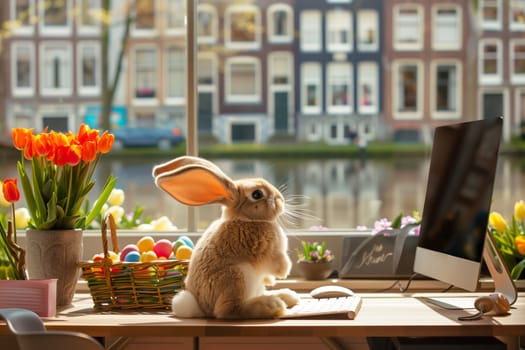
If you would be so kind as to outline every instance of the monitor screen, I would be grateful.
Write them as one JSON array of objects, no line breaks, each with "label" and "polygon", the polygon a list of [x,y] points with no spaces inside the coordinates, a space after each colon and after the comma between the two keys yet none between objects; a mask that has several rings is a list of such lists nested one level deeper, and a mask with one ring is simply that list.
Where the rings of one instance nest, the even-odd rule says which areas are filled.
[{"label": "monitor screen", "polygon": [[453,285],[460,288],[473,291],[477,288],[482,259],[483,249],[497,164],[502,128],[502,118],[492,118],[469,122],[453,124],[437,127],[435,131],[425,201],[422,216],[420,235],[414,263],[414,271],[427,276]]}]

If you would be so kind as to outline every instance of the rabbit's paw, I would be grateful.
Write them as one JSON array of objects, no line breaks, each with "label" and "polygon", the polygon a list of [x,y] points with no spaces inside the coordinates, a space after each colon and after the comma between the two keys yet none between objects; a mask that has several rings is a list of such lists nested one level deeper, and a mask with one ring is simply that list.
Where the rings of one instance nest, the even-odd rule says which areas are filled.
[{"label": "rabbit's paw", "polygon": [[276,295],[263,295],[249,300],[246,302],[243,308],[245,310],[247,318],[277,318],[281,316],[285,313],[286,306],[283,300]]}]

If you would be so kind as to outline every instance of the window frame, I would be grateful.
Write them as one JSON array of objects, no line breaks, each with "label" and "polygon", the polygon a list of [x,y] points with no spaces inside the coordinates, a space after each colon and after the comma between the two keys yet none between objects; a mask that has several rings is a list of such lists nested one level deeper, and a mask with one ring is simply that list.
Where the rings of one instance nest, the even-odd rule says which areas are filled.
[{"label": "window frame", "polygon": [[[358,84],[356,88],[357,90],[357,103],[356,103],[358,114],[377,114],[379,111],[380,92],[379,89],[379,68],[377,63],[373,61],[362,61],[358,63],[357,70],[357,80]],[[363,95],[361,87],[363,82],[370,81],[372,86],[371,91],[372,101],[377,101],[369,105],[365,105],[361,104],[362,98],[363,100]],[[373,68],[368,72],[364,72],[368,67]],[[372,69],[374,71],[373,78],[371,73]]]},{"label": "window frame", "polygon": [[[515,68],[516,52],[515,48],[518,46],[521,46],[525,48],[525,39],[511,39],[509,42],[509,69],[510,81],[514,84],[525,84],[525,70],[522,74],[516,73]],[[522,57],[519,59],[525,62],[525,49],[521,55]]]},{"label": "window frame", "polygon": [[[393,9],[393,17],[392,46],[394,50],[401,51],[419,51],[423,49],[424,45],[423,23],[424,19],[424,13],[423,9],[421,5],[413,4],[396,4]],[[400,41],[398,37],[400,34],[400,29],[399,22],[402,10],[408,10],[415,11],[415,26],[418,28],[412,28],[414,32],[417,32],[417,37],[415,42]]]},{"label": "window frame", "polygon": [[[262,100],[262,73],[261,62],[259,58],[252,56],[235,56],[227,58],[224,64],[224,75],[225,103],[232,104],[259,104]],[[236,64],[252,64],[255,72],[254,79],[254,94],[232,94],[231,88],[232,88],[232,80],[233,66]]]},{"label": "window frame", "polygon": [[70,36],[72,32],[72,27],[73,25],[71,4],[75,2],[64,1],[65,7],[64,9],[66,18],[66,24],[63,26],[54,27],[56,26],[50,26],[45,23],[45,4],[46,0],[38,0],[38,5],[37,7],[40,20],[38,21],[40,34],[44,36]]},{"label": "window frame", "polygon": [[[85,35],[96,35],[100,34],[101,30],[101,22],[95,18],[95,25],[91,25],[89,26],[83,25],[81,20],[82,16],[82,0],[76,0],[75,3],[77,8],[76,11],[78,11],[76,17],[76,21],[77,31],[80,36]],[[96,2],[97,4],[94,5],[94,7],[90,7],[90,9],[94,8],[100,10],[102,5],[100,0],[91,0]]]},{"label": "window frame", "polygon": [[[291,6],[287,4],[281,3],[277,3],[269,6],[267,10],[267,29],[268,37],[267,35],[268,42],[277,44],[288,43],[293,43],[294,23],[293,10]],[[286,35],[274,35],[275,23],[273,14],[280,11],[285,12],[287,17],[286,28]]]},{"label": "window frame", "polygon": [[[197,11],[197,36],[198,44],[212,44],[218,42],[217,34],[219,31],[219,23],[217,11],[216,7],[211,4],[199,4]],[[199,35],[198,30],[199,16],[199,12],[208,12],[211,17],[211,35]]]},{"label": "window frame", "polygon": [[[262,21],[261,10],[258,6],[247,4],[241,5],[231,5],[226,8],[224,16],[224,44],[226,48],[234,50],[259,50],[261,47],[261,39]],[[232,40],[232,33],[231,28],[233,23],[232,19],[232,15],[240,13],[245,14],[249,12],[253,13],[254,17],[254,40],[249,42],[241,42]]]},{"label": "window frame", "polygon": [[[379,25],[379,14],[376,10],[370,9],[362,9],[357,12],[357,45],[358,51],[365,52],[375,52],[379,51],[380,36]],[[369,43],[362,41],[363,29],[364,23],[368,24],[373,23],[373,27],[374,39]],[[372,18],[368,19],[369,15]]]},{"label": "window frame", "polygon": [[85,86],[82,84],[83,68],[83,59],[82,50],[90,47],[94,50],[95,56],[95,62],[99,67],[102,63],[101,56],[101,49],[100,42],[96,41],[82,41],[77,43],[77,90],[79,95],[86,96],[96,96],[101,94],[101,78],[100,69],[94,69],[96,86]]},{"label": "window frame", "polygon": [[[431,69],[431,77],[430,92],[431,96],[430,100],[431,108],[431,115],[433,119],[442,119],[457,120],[461,118],[463,91],[462,77],[463,73],[462,65],[459,60],[447,59],[441,59],[437,60],[433,60],[430,65]],[[455,81],[455,87],[456,93],[452,94],[456,99],[456,103],[455,110],[442,111],[438,110],[437,97],[439,80],[438,75],[438,69],[444,66],[454,66],[456,74]]]},{"label": "window frame", "polygon": [[[393,119],[398,120],[419,120],[423,119],[423,97],[425,93],[423,61],[415,59],[408,59],[406,60],[398,60],[393,62],[392,67],[392,91],[396,91],[396,93],[392,99],[392,103]],[[399,106],[401,89],[398,88],[401,82],[400,77],[401,69],[408,66],[415,66],[417,75],[416,80],[416,88],[417,94],[415,102],[416,102],[416,107],[414,111],[407,110],[405,111]]]},{"label": "window frame", "polygon": [[[27,41],[18,41],[11,45],[11,89],[13,96],[18,97],[30,97],[35,95],[35,51],[35,47],[33,42]],[[17,87],[17,76],[18,48],[27,48],[29,51],[29,87]]]},{"label": "window frame", "polygon": [[[185,89],[186,81],[186,70],[185,63],[184,59],[186,51],[184,47],[180,47],[176,45],[170,45],[165,48],[163,53],[164,55],[164,60],[165,64],[163,66],[165,70],[164,89],[164,100],[167,105],[185,106],[186,98]],[[182,71],[182,79],[176,79],[174,80],[183,85],[181,87],[182,95],[170,95],[169,82],[170,74],[170,70],[173,61],[177,62],[174,67],[174,75],[178,72]],[[180,59],[170,60],[170,50],[174,50],[181,54]],[[176,68],[180,68],[180,70]]]},{"label": "window frame", "polygon": [[[432,49],[437,51],[452,50],[459,50],[462,48],[463,34],[463,30],[462,11],[460,5],[450,4],[437,4],[432,7]],[[442,10],[455,10],[455,23],[458,30],[452,35],[446,37],[456,38],[457,40],[450,42],[442,42],[438,41],[439,32],[438,32],[440,20],[439,11]],[[448,29],[447,23],[449,24],[450,19],[446,18],[445,19],[441,18],[441,21],[445,21],[444,27]]]},{"label": "window frame", "polygon": [[137,106],[155,106],[159,104],[159,94],[162,92],[158,90],[158,85],[155,91],[155,96],[151,97],[137,97],[136,91],[138,87],[137,82],[137,50],[151,50],[155,53],[154,62],[152,66],[154,68],[153,73],[153,81],[159,81],[159,70],[160,66],[159,63],[160,59],[159,54],[159,48],[154,45],[150,44],[148,45],[137,45],[133,47],[132,52],[132,63],[131,80],[132,94],[131,99],[132,105]]},{"label": "window frame", "polygon": [[[321,12],[317,10],[305,10],[300,13],[300,21],[299,25],[300,35],[300,48],[302,52],[320,52],[323,46],[322,25],[322,19]],[[311,24],[316,23],[316,28]],[[308,22],[308,26],[303,25]],[[310,43],[309,39],[314,39]],[[304,30],[309,29],[309,32]]]},{"label": "window frame", "polygon": [[[353,64],[349,62],[329,62],[326,66],[325,82],[326,106],[326,110],[328,114],[348,114],[353,113],[355,104],[353,100],[354,92],[354,88],[353,83],[354,79],[353,74]],[[333,85],[347,86],[346,96],[347,102],[346,104],[333,104],[334,92]],[[347,73],[346,77],[343,73]]]},{"label": "window frame", "polygon": [[[152,1],[153,5],[153,24],[152,28],[137,28],[137,18],[132,22],[130,30],[130,36],[137,38],[149,38],[154,37],[158,35],[159,17],[158,5],[158,1]],[[137,9],[139,2],[145,0],[133,0],[135,5],[135,17],[138,18],[138,14]]]},{"label": "window frame", "polygon": [[[185,20],[185,16],[187,12],[186,0],[162,0],[160,7],[160,13],[165,15],[162,17],[164,32],[166,35],[173,36],[181,36],[186,33]],[[169,26],[169,19],[170,15],[177,16],[179,12],[176,10],[180,7],[178,5],[181,5],[180,13],[182,18],[182,26]],[[178,4],[176,5],[170,4],[174,2]],[[172,14],[175,10],[176,14]]]},{"label": "window frame", "polygon": [[[30,36],[34,35],[35,28],[34,21],[36,17],[35,10],[36,6],[35,5],[35,0],[28,0],[29,6],[28,11],[29,20],[28,18],[29,25],[16,25],[11,28],[13,34],[18,35],[26,36]],[[12,23],[18,23],[18,15],[16,11],[17,8],[16,5],[17,0],[9,0],[9,11],[10,9],[9,17]]]},{"label": "window frame", "polygon": [[[500,30],[503,28],[502,11],[502,0],[479,0],[479,21],[480,25],[483,30]],[[484,15],[484,8],[494,8],[496,12],[496,19],[492,20],[490,19],[486,19]]]},{"label": "window frame", "polygon": [[[322,68],[320,63],[314,62],[303,62],[301,65],[301,112],[306,115],[307,114],[318,114],[322,113],[323,107],[322,78]],[[316,98],[318,99],[318,103],[314,105],[310,105],[307,103],[308,99],[308,83],[313,82],[316,87]]]},{"label": "window frame", "polygon": [[512,31],[525,31],[525,22],[521,22],[517,21],[514,20],[514,9],[515,7],[522,10],[522,11],[521,15],[525,17],[525,0],[510,0],[508,10],[509,8],[509,30]]},{"label": "window frame", "polygon": [[[480,85],[494,85],[501,84],[502,80],[502,74],[503,54],[502,50],[503,46],[501,40],[496,38],[484,38],[479,41],[478,52],[478,80]],[[485,56],[485,52],[484,48],[488,45],[495,45],[497,50],[496,54],[495,52],[496,68],[497,72],[494,74],[484,74],[484,61],[488,58]]]},{"label": "window frame", "polygon": [[[352,11],[337,8],[326,11],[325,16],[325,47],[327,52],[349,52],[353,51],[353,40],[354,42],[353,24],[354,20]],[[346,42],[337,40],[332,40],[331,34],[335,34],[335,38],[341,33],[346,33],[347,37]]]},{"label": "window frame", "polygon": [[[64,57],[70,66],[65,68],[66,77],[64,78],[65,86],[58,88],[47,88],[45,82],[45,69],[41,69],[39,78],[40,92],[40,96],[70,96],[73,94],[74,78],[73,74],[74,68],[72,44],[71,42],[63,41],[44,41],[40,43],[39,54],[39,61],[40,67],[45,67],[46,55],[46,49],[53,48],[64,49]],[[65,63],[60,62],[61,67]]]}]

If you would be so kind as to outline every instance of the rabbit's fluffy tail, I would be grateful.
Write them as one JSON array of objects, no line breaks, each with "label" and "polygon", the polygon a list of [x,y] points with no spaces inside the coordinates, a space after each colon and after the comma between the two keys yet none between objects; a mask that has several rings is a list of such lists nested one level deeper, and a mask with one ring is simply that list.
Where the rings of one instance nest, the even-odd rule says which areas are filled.
[{"label": "rabbit's fluffy tail", "polygon": [[191,292],[185,290],[176,294],[172,300],[172,309],[173,313],[176,317],[187,318],[193,318],[204,317],[205,315],[200,308],[194,296]]}]

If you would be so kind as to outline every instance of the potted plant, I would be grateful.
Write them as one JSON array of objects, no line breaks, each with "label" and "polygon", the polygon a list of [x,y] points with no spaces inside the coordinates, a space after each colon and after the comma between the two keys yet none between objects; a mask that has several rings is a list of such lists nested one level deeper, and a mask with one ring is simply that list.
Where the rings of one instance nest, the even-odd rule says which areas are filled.
[{"label": "potted plant", "polygon": [[296,249],[296,252],[299,260],[297,261],[299,270],[305,279],[310,280],[318,280],[327,278],[333,270],[333,262],[334,256],[330,250],[326,248],[326,244],[324,241],[320,243],[315,242],[301,241],[302,250]]},{"label": "potted plant", "polygon": [[101,155],[109,152],[113,144],[114,136],[106,131],[102,133],[82,123],[76,134],[71,132],[65,133],[45,130],[39,134],[33,134],[34,129],[12,128],[12,138],[14,147],[20,151],[21,157],[17,164],[21,187],[26,201],[30,217],[26,234],[27,272],[30,279],[58,278],[57,305],[68,305],[72,300],[79,273],[77,263],[82,259],[82,232],[97,215],[108,198],[116,183],[116,178],[110,175],[90,211],[87,207],[87,196],[95,185],[94,174]]},{"label": "potted plant", "polygon": [[489,216],[489,230],[496,243],[497,246],[513,279],[520,279],[525,269],[525,202],[521,200],[515,203],[514,208],[514,212],[509,225],[502,215],[497,212],[491,212]]}]

